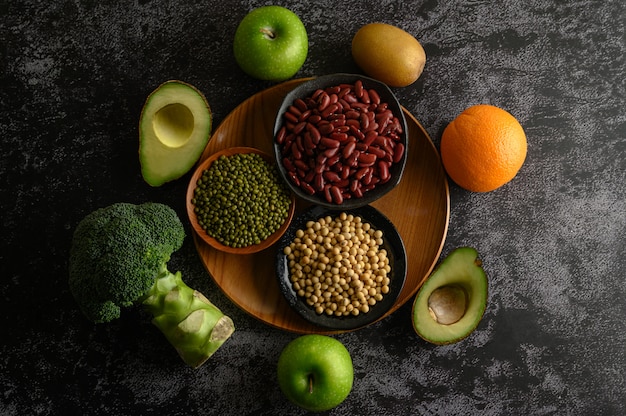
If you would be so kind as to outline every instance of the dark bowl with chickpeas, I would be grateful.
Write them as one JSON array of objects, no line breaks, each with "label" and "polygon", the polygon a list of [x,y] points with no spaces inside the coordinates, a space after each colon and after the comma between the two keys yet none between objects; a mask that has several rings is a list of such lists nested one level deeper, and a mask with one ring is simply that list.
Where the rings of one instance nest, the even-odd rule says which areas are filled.
[{"label": "dark bowl with chickpeas", "polygon": [[383,83],[368,77],[352,74],[332,74],[314,78],[299,85],[285,96],[275,119],[273,149],[275,158],[281,176],[298,198],[328,208],[351,209],[370,204],[389,192],[399,183],[406,165],[408,150],[408,128],[402,107],[389,87]]},{"label": "dark bowl with chickpeas", "polygon": [[391,221],[375,208],[369,205],[348,210],[340,210],[314,205],[294,217],[289,227],[277,243],[276,271],[280,290],[291,307],[307,321],[325,330],[349,331],[361,328],[380,320],[393,306],[404,286],[407,270],[407,261],[404,243]]}]

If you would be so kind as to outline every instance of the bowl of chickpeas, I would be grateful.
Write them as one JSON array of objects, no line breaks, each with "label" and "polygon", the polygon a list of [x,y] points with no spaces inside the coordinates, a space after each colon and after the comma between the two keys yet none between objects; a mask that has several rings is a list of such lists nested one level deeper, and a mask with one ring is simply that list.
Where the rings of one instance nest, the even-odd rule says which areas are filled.
[{"label": "bowl of chickpeas", "polygon": [[232,147],[218,151],[202,161],[196,169],[188,186],[186,198],[187,213],[194,231],[205,243],[223,252],[239,254],[247,254],[259,252],[276,243],[289,226],[295,212],[295,197],[284,184],[278,175],[274,160],[270,155],[258,149],[250,147]]},{"label": "bowl of chickpeas", "polygon": [[280,289],[290,306],[309,322],[327,330],[349,331],[364,327],[377,321],[387,314],[400,294],[406,280],[407,262],[405,247],[401,238],[391,221],[375,208],[369,205],[348,210],[332,209],[314,204],[296,216],[277,244],[276,270]]}]

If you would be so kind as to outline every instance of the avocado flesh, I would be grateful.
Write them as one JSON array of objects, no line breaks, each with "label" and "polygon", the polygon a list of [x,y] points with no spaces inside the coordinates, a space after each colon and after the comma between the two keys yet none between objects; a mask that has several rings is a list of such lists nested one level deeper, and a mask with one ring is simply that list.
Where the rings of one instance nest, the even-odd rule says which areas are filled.
[{"label": "avocado flesh", "polygon": [[[420,289],[413,305],[413,326],[418,335],[425,340],[434,344],[443,345],[454,343],[468,336],[478,325],[486,308],[488,293],[488,281],[483,269],[476,250],[469,247],[461,247],[451,252],[428,278]],[[434,300],[443,292],[443,301]],[[443,310],[451,305],[455,306],[448,311]],[[441,318],[455,317],[449,321]],[[434,303],[439,304],[439,308],[434,307]]]},{"label": "avocado flesh", "polygon": [[203,94],[193,86],[182,81],[172,80],[162,84],[149,95],[142,110],[139,125],[139,156],[143,178],[149,185],[157,187],[165,183],[179,178],[189,171],[199,159],[210,137],[212,126],[212,115],[208,104]]}]

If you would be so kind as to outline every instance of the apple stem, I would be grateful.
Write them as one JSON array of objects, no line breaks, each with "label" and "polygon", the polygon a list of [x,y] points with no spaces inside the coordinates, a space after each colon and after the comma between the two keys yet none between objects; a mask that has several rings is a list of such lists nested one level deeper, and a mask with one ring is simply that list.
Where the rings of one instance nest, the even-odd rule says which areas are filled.
[{"label": "apple stem", "polygon": [[274,39],[275,37],[275,33],[271,30],[267,28],[261,28],[260,31],[263,34],[268,38],[270,39]]},{"label": "apple stem", "polygon": [[312,394],[313,392],[313,375],[309,375],[309,393]]}]

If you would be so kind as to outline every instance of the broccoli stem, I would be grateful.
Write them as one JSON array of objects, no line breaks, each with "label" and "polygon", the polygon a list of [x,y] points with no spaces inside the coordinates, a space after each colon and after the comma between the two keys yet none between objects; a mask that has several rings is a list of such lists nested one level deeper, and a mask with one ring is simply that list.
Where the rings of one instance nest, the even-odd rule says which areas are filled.
[{"label": "broccoli stem", "polygon": [[168,340],[175,348],[185,363],[195,368],[200,366],[234,333],[234,325],[232,319],[224,314],[200,292],[191,288],[184,283],[180,272],[173,274],[164,266],[155,280],[154,284],[149,290],[142,302],[146,309],[153,314],[153,324],[159,328]]}]

